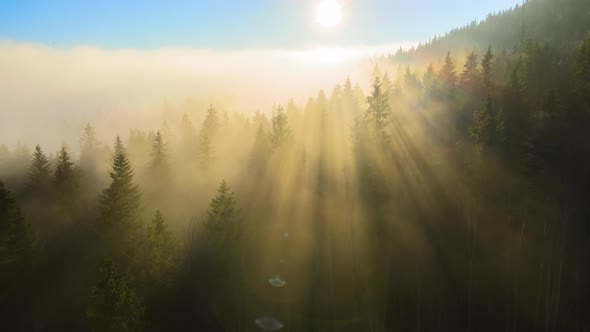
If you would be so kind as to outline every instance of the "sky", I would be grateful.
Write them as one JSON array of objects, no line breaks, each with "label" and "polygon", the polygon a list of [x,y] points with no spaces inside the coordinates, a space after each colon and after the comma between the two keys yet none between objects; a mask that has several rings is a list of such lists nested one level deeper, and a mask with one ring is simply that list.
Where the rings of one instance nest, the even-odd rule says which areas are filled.
[{"label": "sky", "polygon": [[319,47],[352,47],[403,43],[423,41],[473,20],[485,18],[488,13],[512,7],[522,0],[338,0],[343,8],[343,20],[338,26],[331,28],[322,27],[315,20],[315,8],[320,0],[162,0],[111,0],[91,1],[69,0],[36,1],[26,0],[0,0],[0,40],[36,43],[64,47],[87,45],[111,49],[150,49],[166,47],[184,47],[215,50],[270,49],[285,49]]},{"label": "sky", "polygon": [[90,121],[103,135],[127,132],[130,126],[157,128],[165,119],[161,111],[163,103],[180,112],[187,104],[191,110],[204,110],[211,104],[221,111],[251,113],[257,110],[268,113],[273,105],[286,103],[291,98],[301,105],[321,89],[329,94],[337,83],[342,84],[348,77],[363,89],[367,90],[373,65],[368,57],[396,51],[400,46],[406,48],[496,11],[514,6],[520,0],[388,0],[339,0],[342,6],[342,21],[330,28],[318,24],[315,13],[320,0],[217,0],[213,1],[179,0],[54,0],[48,1],[0,0],[0,123],[12,123],[0,131],[0,143],[12,144],[21,141],[31,145],[43,141],[46,148],[57,149],[63,141],[76,143],[82,127]]}]

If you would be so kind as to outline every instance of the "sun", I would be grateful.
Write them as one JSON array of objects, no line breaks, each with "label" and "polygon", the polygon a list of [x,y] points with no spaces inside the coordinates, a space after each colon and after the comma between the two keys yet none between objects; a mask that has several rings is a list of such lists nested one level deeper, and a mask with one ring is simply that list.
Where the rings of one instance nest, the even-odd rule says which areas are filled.
[{"label": "sun", "polygon": [[324,0],[318,4],[316,10],[316,19],[318,23],[325,27],[333,27],[339,24],[342,18],[342,7],[337,0]]}]

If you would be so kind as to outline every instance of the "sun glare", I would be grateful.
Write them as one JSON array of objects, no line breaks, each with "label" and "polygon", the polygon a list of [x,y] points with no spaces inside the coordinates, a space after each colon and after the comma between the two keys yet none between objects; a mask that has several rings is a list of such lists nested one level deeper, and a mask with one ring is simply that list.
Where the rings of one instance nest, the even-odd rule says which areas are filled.
[{"label": "sun glare", "polygon": [[339,24],[342,18],[342,7],[337,0],[324,0],[317,5],[316,12],[316,19],[318,23],[325,27],[333,27]]}]

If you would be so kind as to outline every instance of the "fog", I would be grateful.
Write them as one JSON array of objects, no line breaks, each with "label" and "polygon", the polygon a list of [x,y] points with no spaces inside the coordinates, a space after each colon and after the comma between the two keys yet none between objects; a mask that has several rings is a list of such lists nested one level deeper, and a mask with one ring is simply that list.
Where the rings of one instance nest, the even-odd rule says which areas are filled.
[{"label": "fog", "polygon": [[330,89],[338,82],[344,81],[347,76],[364,87],[368,86],[368,74],[371,67],[369,58],[409,46],[413,43],[353,48],[317,48],[293,50],[282,49],[231,51],[219,51],[172,47],[147,50],[121,49],[106,49],[89,46],[66,47],[6,41],[0,43],[0,123],[11,123],[0,130],[0,141],[11,146],[19,141],[30,145],[42,141],[53,151],[65,140],[75,144],[84,124],[90,121],[106,139],[118,133],[125,133],[132,127],[157,127],[165,119],[162,110],[164,104],[183,111],[215,105],[222,112],[239,112],[250,114],[257,110],[268,113],[274,104],[285,103],[292,98],[300,104],[321,89]]}]

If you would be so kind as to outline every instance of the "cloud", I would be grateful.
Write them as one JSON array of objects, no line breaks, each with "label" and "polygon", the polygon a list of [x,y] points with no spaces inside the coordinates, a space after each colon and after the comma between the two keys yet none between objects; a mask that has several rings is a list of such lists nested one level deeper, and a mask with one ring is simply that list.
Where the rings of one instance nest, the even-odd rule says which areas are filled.
[{"label": "cloud", "polygon": [[53,130],[66,134],[75,129],[78,134],[80,124],[87,121],[100,122],[111,121],[110,125],[133,123],[139,127],[143,124],[161,122],[161,114],[155,111],[164,100],[174,103],[181,103],[188,99],[196,100],[198,104],[206,105],[210,103],[230,112],[237,111],[249,113],[259,109],[267,112],[273,103],[285,103],[290,97],[302,103],[308,96],[315,95],[319,89],[330,89],[350,75],[353,80],[365,81],[369,64],[364,60],[371,55],[397,50],[401,44],[365,47],[321,48],[292,50],[282,49],[267,50],[217,51],[186,48],[165,48],[149,50],[119,49],[103,49],[91,46],[81,46],[70,48],[56,48],[46,45],[6,41],[1,41],[0,47],[0,122],[4,124],[0,136],[0,142],[14,143],[18,139],[40,141]]}]

